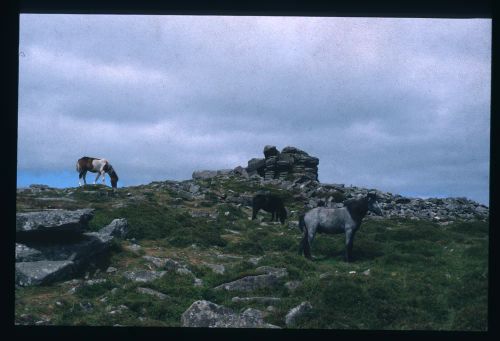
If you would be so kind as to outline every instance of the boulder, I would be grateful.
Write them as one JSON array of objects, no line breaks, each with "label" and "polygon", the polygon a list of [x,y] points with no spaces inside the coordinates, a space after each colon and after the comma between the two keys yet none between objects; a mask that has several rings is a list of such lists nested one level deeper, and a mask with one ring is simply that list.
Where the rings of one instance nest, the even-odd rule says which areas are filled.
[{"label": "boulder", "polygon": [[253,158],[248,161],[248,165],[246,169],[247,173],[251,176],[252,175],[259,174],[257,175],[263,176],[264,174],[265,165],[266,165],[265,159],[259,158]]},{"label": "boulder", "polygon": [[99,232],[102,234],[106,234],[115,237],[124,239],[123,238],[127,236],[128,230],[128,223],[126,219],[124,218],[120,218],[122,219],[115,219],[108,225],[102,228]]},{"label": "boulder", "polygon": [[271,158],[269,157],[274,157],[279,155],[279,151],[276,148],[276,146],[266,145],[264,148],[263,152],[266,159]]},{"label": "boulder", "polygon": [[51,237],[58,234],[68,234],[66,233],[76,234],[81,233],[88,229],[88,223],[93,217],[94,209],[81,209],[72,211],[59,209],[22,213],[16,213],[16,240],[21,241],[31,239],[38,239],[44,235],[50,235]]},{"label": "boulder", "polygon": [[123,238],[127,229],[126,219],[117,219],[107,226],[96,232],[82,232],[88,229],[88,222],[93,216],[93,209],[83,209],[71,211],[58,209],[38,212],[20,213],[16,215],[16,268],[16,283],[21,286],[47,284],[53,281],[68,278],[82,272],[90,265],[98,265],[105,260],[105,256],[111,246],[111,242],[115,236]]},{"label": "boulder", "polygon": [[287,326],[288,327],[289,327],[293,326],[296,322],[298,318],[302,317],[305,313],[309,312],[312,308],[311,304],[309,302],[305,301],[306,302],[303,302],[299,305],[293,308],[289,311],[285,317],[285,322]]},{"label": "boulder", "polygon": [[59,280],[65,279],[71,275],[74,271],[74,263],[69,260],[54,261],[42,260],[43,261],[23,262],[17,262],[15,265],[15,283],[20,286],[42,285]]},{"label": "boulder", "polygon": [[181,315],[181,326],[184,327],[232,328],[278,328],[280,327],[265,323],[261,312],[255,309],[246,309],[243,313],[239,314],[228,308],[205,300],[199,300],[201,301],[196,301]]}]

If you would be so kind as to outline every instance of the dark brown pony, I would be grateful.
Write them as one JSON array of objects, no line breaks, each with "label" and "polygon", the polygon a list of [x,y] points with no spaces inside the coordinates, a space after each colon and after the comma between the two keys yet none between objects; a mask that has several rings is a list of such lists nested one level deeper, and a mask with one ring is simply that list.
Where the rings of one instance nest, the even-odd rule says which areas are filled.
[{"label": "dark brown pony", "polygon": [[287,218],[287,212],[284,206],[283,200],[279,197],[275,195],[269,194],[257,194],[253,197],[252,204],[253,211],[252,214],[252,220],[256,219],[256,216],[260,209],[271,213],[272,215],[271,221],[276,221],[279,219],[282,225]]}]

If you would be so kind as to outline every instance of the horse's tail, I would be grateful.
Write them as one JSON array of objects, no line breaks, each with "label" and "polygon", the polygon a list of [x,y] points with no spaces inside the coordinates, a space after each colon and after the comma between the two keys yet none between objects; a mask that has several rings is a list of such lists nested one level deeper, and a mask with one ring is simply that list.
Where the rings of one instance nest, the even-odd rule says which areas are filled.
[{"label": "horse's tail", "polygon": [[310,259],[311,257],[311,250],[309,241],[308,230],[306,226],[304,226],[304,232],[303,237],[300,243],[299,250],[299,254],[300,256],[303,252],[305,256],[306,257]]},{"label": "horse's tail", "polygon": [[304,218],[305,214],[301,214],[299,217],[299,228],[302,232],[303,230],[304,232],[305,224]]},{"label": "horse's tail", "polygon": [[304,215],[301,215],[299,219],[299,226],[303,232],[303,237],[300,243],[299,250],[299,254],[300,256],[303,252],[307,258],[311,258],[311,249],[309,241],[308,230],[307,226],[305,223],[304,219]]}]

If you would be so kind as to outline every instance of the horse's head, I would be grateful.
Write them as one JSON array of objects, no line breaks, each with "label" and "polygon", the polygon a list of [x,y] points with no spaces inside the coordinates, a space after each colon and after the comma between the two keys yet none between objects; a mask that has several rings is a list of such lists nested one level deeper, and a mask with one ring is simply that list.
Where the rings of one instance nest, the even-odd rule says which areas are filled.
[{"label": "horse's head", "polygon": [[368,210],[380,216],[384,215],[383,214],[382,211],[378,205],[376,198],[376,194],[372,192],[371,192],[367,194],[368,206]]},{"label": "horse's head", "polygon": [[109,174],[112,187],[113,188],[117,188],[117,184],[118,180],[119,179],[117,174],[114,170],[112,166],[110,166],[108,170],[108,174]]}]

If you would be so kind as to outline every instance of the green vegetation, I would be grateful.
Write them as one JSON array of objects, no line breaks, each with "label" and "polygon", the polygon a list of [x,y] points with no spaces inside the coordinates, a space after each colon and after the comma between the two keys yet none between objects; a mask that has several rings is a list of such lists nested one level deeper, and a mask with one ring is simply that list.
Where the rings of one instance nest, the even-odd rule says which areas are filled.
[{"label": "green vegetation", "polygon": [[[129,251],[126,247],[130,241],[123,241],[113,249],[110,264],[118,271],[107,273],[104,268],[94,277],[105,278],[105,282],[77,287],[73,294],[70,289],[76,286],[66,281],[47,286],[16,288],[15,319],[20,324],[81,325],[180,326],[180,315],[196,300],[205,299],[238,311],[252,307],[266,312],[265,321],[285,328],[284,317],[291,308],[307,300],[314,308],[298,320],[295,328],[312,328],[402,330],[487,330],[488,282],[488,222],[457,222],[443,226],[432,222],[395,219],[365,220],[354,242],[353,263],[343,262],[344,239],[342,235],[317,235],[312,248],[314,259],[310,261],[297,254],[301,234],[298,229],[269,222],[270,214],[262,212],[257,220],[250,221],[251,210],[245,206],[220,201],[215,193],[228,192],[243,194],[263,188],[253,183],[230,178],[227,182],[213,179],[197,181],[200,185],[210,189],[203,200],[184,200],[169,189],[142,186],[119,189],[113,192],[99,186],[73,189],[65,197],[73,200],[38,200],[32,195],[18,194],[18,211],[44,208],[57,202],[62,208],[94,207],[96,213],[89,227],[95,231],[116,218],[127,218],[130,228],[129,237],[143,247],[140,252]],[[215,286],[256,273],[256,267],[262,265],[287,268],[288,275],[280,285],[248,293],[216,291]],[[150,283],[135,283],[124,278],[122,272],[137,269],[148,270],[148,263],[141,255],[170,258],[185,264],[202,282],[202,286],[193,286],[193,277],[172,272]],[[273,311],[267,311],[267,304],[232,302],[234,296],[272,296],[282,298]],[[286,199],[288,208],[299,210],[303,204],[294,199],[294,194],[269,186],[268,190],[279,193]],[[164,300],[138,292],[137,287],[147,287],[169,296]],[[226,265],[224,274],[214,273],[203,262]],[[290,291],[282,283],[293,280],[302,282],[296,290]],[[249,258],[262,257],[258,265],[250,264]],[[201,211],[211,213],[214,217],[191,215]],[[46,196],[52,198],[63,197],[60,191]],[[234,258],[217,258],[221,253]]]}]

